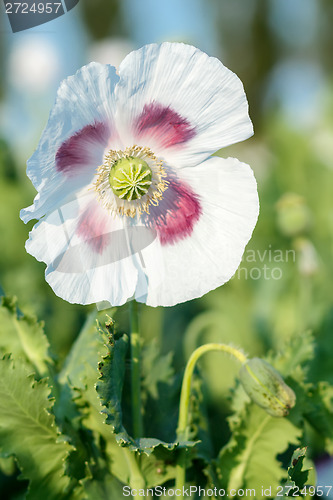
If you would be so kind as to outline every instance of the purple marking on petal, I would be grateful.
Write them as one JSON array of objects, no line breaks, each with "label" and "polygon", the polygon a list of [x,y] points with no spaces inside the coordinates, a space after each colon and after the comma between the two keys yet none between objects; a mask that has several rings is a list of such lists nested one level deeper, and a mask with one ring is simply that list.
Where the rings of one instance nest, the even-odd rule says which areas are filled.
[{"label": "purple marking on petal", "polygon": [[155,102],[145,105],[142,112],[135,121],[135,130],[139,137],[149,137],[150,139],[154,139],[163,147],[167,148],[186,143],[195,136],[195,128],[190,124],[188,120],[180,115],[169,107],[164,106]]},{"label": "purple marking on petal", "polygon": [[95,253],[101,254],[109,243],[110,239],[110,234],[108,230],[109,216],[107,212],[102,210],[96,202],[90,202],[80,217],[77,225],[76,232],[90,247]]},{"label": "purple marking on petal", "polygon": [[67,175],[76,175],[80,167],[85,167],[93,165],[97,167],[99,161],[102,162],[104,150],[108,143],[110,138],[110,133],[109,128],[105,123],[99,122],[94,123],[86,126],[62,143],[56,154],[56,168],[58,171]]},{"label": "purple marking on petal", "polygon": [[195,224],[199,219],[202,212],[198,197],[188,185],[178,179],[168,179],[169,184],[158,206],[150,208],[150,213],[149,218],[156,230],[160,241],[162,245],[172,244],[191,235]]}]

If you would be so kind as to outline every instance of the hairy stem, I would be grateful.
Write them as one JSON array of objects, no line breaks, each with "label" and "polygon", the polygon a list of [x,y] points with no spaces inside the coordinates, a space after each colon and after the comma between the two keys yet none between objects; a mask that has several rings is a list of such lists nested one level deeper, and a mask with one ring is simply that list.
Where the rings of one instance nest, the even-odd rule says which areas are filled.
[{"label": "hairy stem", "polygon": [[143,422],[141,408],[141,372],[140,368],[141,348],[141,342],[139,332],[138,304],[133,300],[131,303],[131,333],[130,338],[131,360],[131,393],[132,407],[133,435],[135,439],[143,436]]},{"label": "hairy stem", "polygon": [[[187,441],[189,438],[189,431],[188,420],[190,395],[192,378],[195,366],[200,357],[207,352],[212,351],[217,351],[229,354],[236,358],[242,364],[246,362],[246,356],[238,350],[228,345],[215,343],[210,343],[199,347],[193,352],[188,361],[185,369],[181,392],[177,433],[177,441]],[[185,485],[186,477],[186,452],[182,450],[176,469],[176,488],[182,489]]]}]

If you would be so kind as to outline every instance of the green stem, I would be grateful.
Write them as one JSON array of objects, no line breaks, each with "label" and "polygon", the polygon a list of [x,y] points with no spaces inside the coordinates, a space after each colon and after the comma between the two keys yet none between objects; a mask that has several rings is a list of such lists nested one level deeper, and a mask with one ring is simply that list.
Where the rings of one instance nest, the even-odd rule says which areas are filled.
[{"label": "green stem", "polygon": [[129,471],[129,484],[132,489],[138,489],[136,490],[145,489],[146,483],[139,466],[138,459],[134,452],[132,452],[126,448],[123,448],[123,452],[124,452]]},{"label": "green stem", "polygon": [[141,372],[140,368],[141,348],[141,343],[139,331],[138,305],[134,299],[131,303],[131,333],[130,337],[131,357],[131,390],[132,408],[133,430],[133,435],[135,439],[143,436],[143,423],[141,409]]},{"label": "green stem", "polygon": [[[195,366],[200,357],[207,352],[212,351],[218,351],[232,355],[242,364],[246,362],[246,356],[238,350],[228,345],[215,343],[210,343],[199,347],[193,352],[188,361],[185,369],[181,391],[177,432],[177,441],[187,441],[189,438],[188,413],[192,378]],[[185,486],[186,474],[186,454],[184,450],[181,453],[176,469],[176,487],[181,489]]]}]

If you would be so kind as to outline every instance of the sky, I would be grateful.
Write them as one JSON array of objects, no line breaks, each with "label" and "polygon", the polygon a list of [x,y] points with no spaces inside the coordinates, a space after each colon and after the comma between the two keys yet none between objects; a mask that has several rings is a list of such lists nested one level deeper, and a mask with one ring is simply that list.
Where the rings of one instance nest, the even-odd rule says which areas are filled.
[{"label": "sky", "polygon": [[[6,100],[0,104],[0,134],[8,140],[23,159],[33,151],[54,101],[57,89],[61,80],[74,73],[84,64],[88,63],[93,52],[89,50],[91,43],[80,18],[79,6],[55,20],[32,29],[13,34],[6,16],[2,16],[1,33],[5,47]],[[270,0],[270,26],[277,34],[286,51],[285,59],[273,71],[268,80],[268,90],[263,99],[268,108],[279,103],[288,120],[295,121],[295,127],[311,126],[320,104],[318,98],[323,92],[324,77],[319,66],[310,59],[304,61],[304,57],[288,58],[288,51],[296,51],[314,43],[318,28],[318,9],[315,0]],[[122,14],[131,37],[129,47],[137,48],[147,43],[165,41],[183,41],[196,45],[210,55],[223,54],[216,24],[216,1],[206,2],[202,0],[122,0]],[[219,2],[220,9],[236,8],[240,0],[227,0]],[[110,57],[119,63],[114,46],[110,50]],[[103,63],[107,57],[109,39],[104,47]]]}]

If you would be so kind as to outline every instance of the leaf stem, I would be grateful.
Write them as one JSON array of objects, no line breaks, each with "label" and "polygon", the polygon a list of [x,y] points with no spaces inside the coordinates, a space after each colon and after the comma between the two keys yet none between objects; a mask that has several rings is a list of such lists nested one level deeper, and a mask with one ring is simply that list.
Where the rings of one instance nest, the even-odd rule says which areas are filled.
[{"label": "leaf stem", "polygon": [[141,410],[141,372],[140,368],[141,348],[141,341],[139,333],[139,325],[138,304],[134,299],[130,304],[131,324],[130,346],[131,352],[131,393],[132,407],[133,435],[135,439],[143,436],[143,422]]},{"label": "leaf stem", "polygon": [[[193,352],[188,361],[185,370],[182,384],[180,400],[179,413],[177,432],[177,441],[187,441],[189,438],[189,427],[188,423],[189,411],[188,413],[191,387],[192,378],[195,366],[200,357],[207,352],[212,351],[217,351],[232,355],[234,357],[241,363],[245,363],[247,358],[242,352],[231,346],[224,344],[210,343],[199,347]],[[182,450],[176,469],[176,488],[182,489],[185,485],[186,477],[186,451]]]},{"label": "leaf stem", "polygon": [[123,448],[123,453],[124,451],[126,461],[128,466],[130,475],[129,480],[129,484],[132,489],[140,490],[145,488],[146,484],[145,480],[141,472],[138,462],[138,458],[135,453],[131,451],[126,448]]}]

